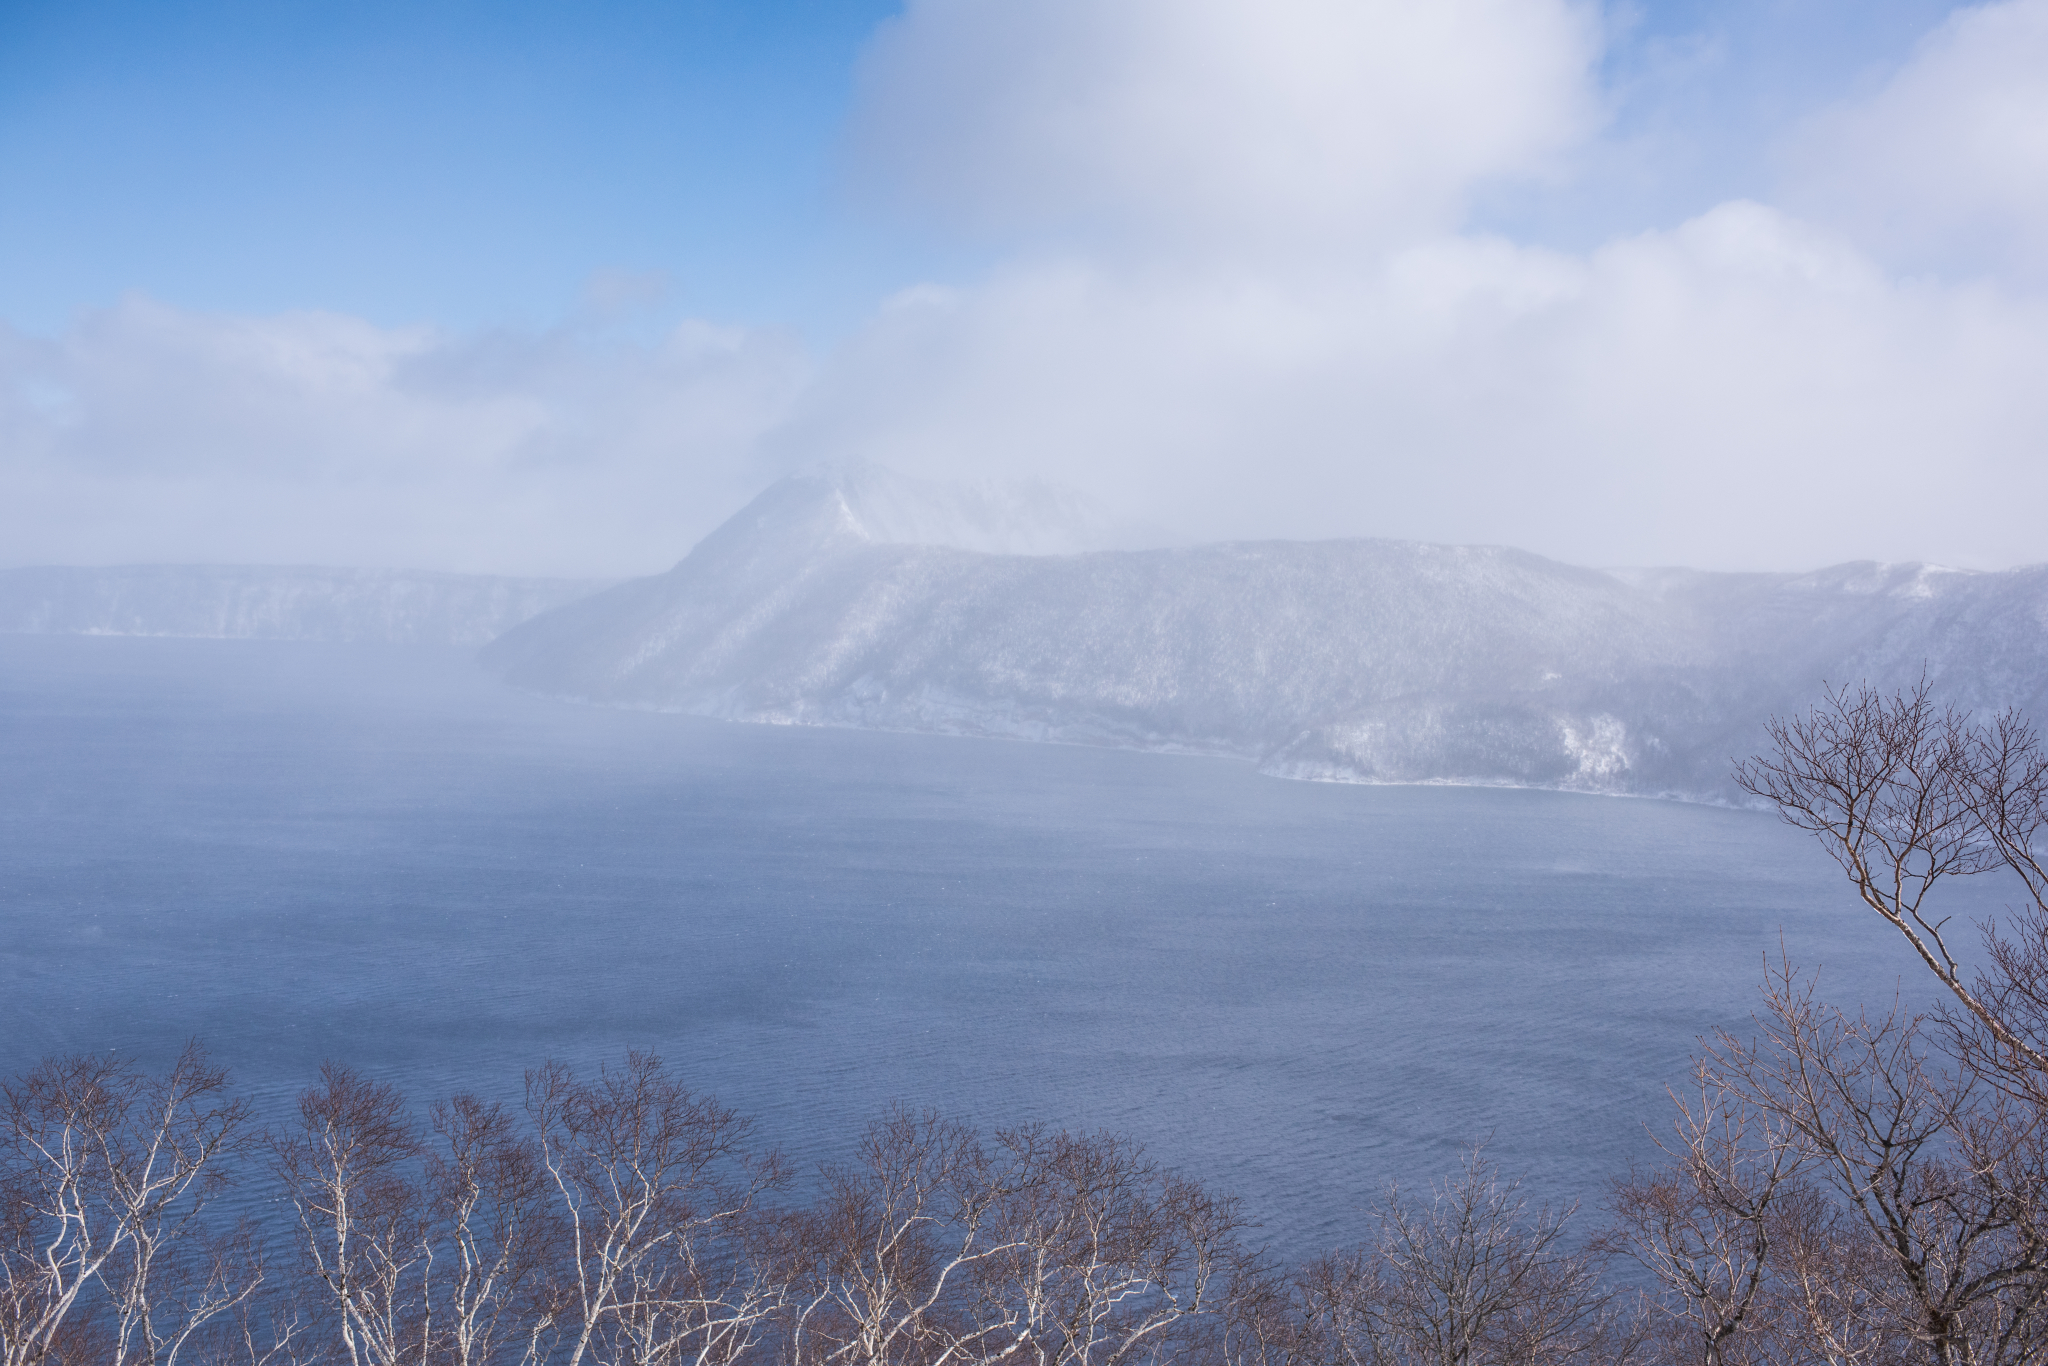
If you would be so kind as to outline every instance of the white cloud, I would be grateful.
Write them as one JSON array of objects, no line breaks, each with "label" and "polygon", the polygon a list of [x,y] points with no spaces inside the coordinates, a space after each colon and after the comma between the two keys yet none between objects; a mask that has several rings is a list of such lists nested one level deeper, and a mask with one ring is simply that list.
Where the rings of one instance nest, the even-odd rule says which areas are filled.
[{"label": "white cloud", "polygon": [[1923,41],[1912,58],[1872,96],[1830,111],[1800,133],[1788,151],[1787,203],[1841,226],[1903,266],[1964,274],[2005,272],[2048,281],[2048,0],[2011,0],[1959,9]]},{"label": "white cloud", "polygon": [[762,478],[750,462],[756,437],[784,414],[808,371],[797,348],[774,336],[689,324],[649,347],[578,333],[446,336],[422,329],[384,330],[356,318],[309,313],[254,318],[193,314],[134,297],[46,340],[0,332],[0,475],[11,495],[0,503],[0,542],[6,562],[269,561],[613,574],[651,571],[675,560]]},{"label": "white cloud", "polygon": [[[2035,372],[2048,347],[2048,304],[2008,289],[1893,276],[1859,244],[1870,235],[1853,213],[1829,229],[1747,201],[1572,255],[1461,232],[1461,206],[1492,177],[1539,173],[1593,127],[1588,17],[1560,4],[1123,2],[924,0],[881,40],[869,70],[869,157],[919,202],[1001,228],[1074,220],[1063,246],[1027,250],[971,288],[906,292],[827,374],[783,442],[798,449],[852,451],[919,472],[1065,479],[1194,537],[1370,534],[1518,544],[1578,561],[1790,568],[1865,556],[1985,565],[2045,559],[2048,408]],[[2005,139],[1959,177],[1976,196],[1967,212],[2035,231],[2046,176],[2004,186],[2048,121],[2031,115],[2035,16],[2048,0],[1959,14],[1866,108],[1833,116],[1877,151],[1841,171],[1871,180],[1901,122],[1926,114],[1929,167],[1969,128]],[[1998,44],[2030,55],[1991,60]]]},{"label": "white cloud", "polygon": [[926,476],[1045,477],[1098,492],[1125,518],[1173,525],[1191,537],[1376,535],[1510,543],[1583,562],[1791,568],[1854,558],[1928,558],[1976,566],[2042,559],[2048,545],[2036,511],[2048,502],[2048,471],[2035,456],[2048,429],[2048,396],[2034,378],[2048,329],[2048,304],[2010,300],[1985,289],[1892,281],[1848,243],[1757,204],[1729,204],[1676,229],[1622,240],[1580,257],[1480,238],[1446,237],[1349,270],[1286,277],[1219,270],[1132,272],[1076,258],[1016,266],[972,291],[915,293],[897,301],[814,392],[803,420],[781,439],[864,456]]},{"label": "white cloud", "polygon": [[[925,477],[1050,479],[1098,496],[1126,521],[1164,525],[1183,538],[1378,535],[1516,544],[1578,562],[1793,568],[1867,556],[1989,566],[2048,559],[2048,385],[2048,299],[1995,270],[2035,249],[2044,220],[2036,106],[2041,0],[1963,11],[1872,97],[1804,135],[1838,176],[1803,216],[1746,200],[1571,254],[1471,232],[1463,206],[1497,178],[1544,175],[1593,128],[1595,33],[1583,9],[1544,0],[916,0],[870,54],[857,141],[875,186],[1022,244],[982,280],[900,293],[839,353],[815,366],[776,336],[691,325],[649,348],[587,330],[447,336],[322,315],[222,319],[131,300],[49,340],[0,333],[0,544],[8,561],[283,560],[606,573],[659,569],[775,471],[807,460],[864,457]],[[1902,274],[1886,226],[1897,222],[1981,270]],[[627,280],[593,292],[629,301],[657,284]]]},{"label": "white cloud", "polygon": [[1596,106],[1587,78],[1598,51],[1596,18],[1585,4],[1546,0],[913,0],[904,16],[884,28],[868,53],[853,140],[862,172],[929,212],[999,233],[1050,227],[1133,235],[1151,254],[1172,245],[1384,241],[1453,224],[1473,187],[1491,177],[1537,175],[1593,125]]},{"label": "white cloud", "polygon": [[[1543,251],[1460,232],[1462,208],[1493,177],[1538,174],[1593,130],[1589,17],[1564,4],[1195,0],[923,0],[881,39],[868,68],[867,157],[910,202],[997,228],[1072,223],[1063,248],[1028,249],[973,288],[903,294],[828,374],[784,443],[858,453],[922,473],[1065,478],[1192,537],[1368,535],[1511,543],[1581,561],[1787,567],[1858,557],[1925,557],[1981,566],[2045,558],[2048,409],[2035,373],[2048,340],[2048,305],[2022,294],[1893,276],[1859,244],[1873,233],[1851,212],[1827,229],[1745,202],[1577,255]],[[1995,220],[2014,238],[2042,228],[2048,176],[2029,170],[2048,121],[2033,111],[2048,74],[2038,31],[2048,0],[1959,13],[1865,109],[1831,114],[1842,180],[1916,202],[1951,175],[1955,194],[1926,220],[1934,234]]]}]

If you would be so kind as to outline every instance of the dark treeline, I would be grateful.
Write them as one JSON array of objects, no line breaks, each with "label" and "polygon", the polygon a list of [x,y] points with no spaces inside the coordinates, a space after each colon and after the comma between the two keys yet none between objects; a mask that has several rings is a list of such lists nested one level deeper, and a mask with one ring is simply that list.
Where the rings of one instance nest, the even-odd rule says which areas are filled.
[{"label": "dark treeline", "polygon": [[[1129,1138],[1030,1125],[984,1132],[933,1113],[891,1109],[861,1134],[850,1159],[801,1178],[737,1116],[644,1053],[587,1073],[544,1062],[513,1099],[454,1095],[417,1110],[389,1085],[330,1064],[285,1121],[259,1127],[220,1069],[194,1046],[163,1073],[104,1057],[54,1058],[5,1084],[0,1126],[0,1366],[997,1366],[1424,1366],[1561,1363],[2048,1364],[2048,887],[2038,839],[2048,822],[2048,761],[2024,722],[1937,709],[1923,690],[1895,697],[1847,691],[1773,733],[1776,751],[1741,768],[1743,783],[1821,839],[1871,907],[1905,936],[1946,988],[1949,1004],[1927,1013],[1835,1008],[1788,964],[1773,968],[1753,1030],[1704,1042],[1650,1169],[1608,1175],[1595,1236],[1578,1236],[1570,1210],[1532,1205],[1478,1153],[1426,1194],[1387,1193],[1351,1246],[1294,1266],[1268,1255],[1238,1201],[1155,1163]],[[1963,969],[1928,896],[1941,881],[1997,868],[2018,875],[2029,900],[1981,933],[1982,970]],[[222,1195],[234,1186],[276,1193],[276,1218],[228,1218]]]}]

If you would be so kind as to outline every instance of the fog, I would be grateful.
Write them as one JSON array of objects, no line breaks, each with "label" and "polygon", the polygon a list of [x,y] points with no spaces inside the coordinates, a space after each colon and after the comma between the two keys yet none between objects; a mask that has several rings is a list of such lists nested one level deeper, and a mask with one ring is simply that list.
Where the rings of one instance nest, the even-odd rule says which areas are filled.
[{"label": "fog", "polygon": [[[865,46],[839,160],[848,201],[875,220],[979,253],[989,266],[904,283],[846,336],[818,340],[742,317],[690,321],[650,337],[616,289],[551,328],[388,327],[342,313],[209,313],[140,294],[86,308],[55,332],[0,331],[0,557],[9,563],[285,562],[605,576],[658,572],[776,476],[821,462],[868,460],[923,478],[1053,483],[1096,501],[1127,543],[1368,536],[1514,545],[1573,562],[1796,570],[1860,557],[1994,568],[2048,560],[2044,295],[2048,0],[1962,7],[1815,107],[1793,107],[1744,145],[1703,148],[1701,125],[1739,119],[1743,52],[1722,55],[1724,108],[1694,106],[1701,55],[1657,61],[1625,12],[1554,0],[1276,0],[1272,3],[916,0]],[[1680,126],[1641,113],[1666,107],[1695,110]]]}]

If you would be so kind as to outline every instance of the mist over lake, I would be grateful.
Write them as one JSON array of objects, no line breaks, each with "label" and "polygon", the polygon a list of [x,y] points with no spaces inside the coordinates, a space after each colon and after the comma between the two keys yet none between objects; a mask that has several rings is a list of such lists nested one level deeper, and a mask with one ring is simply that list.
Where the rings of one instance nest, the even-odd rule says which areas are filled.
[{"label": "mist over lake", "polygon": [[1244,1197],[1276,1246],[1298,1252],[1353,1238],[1384,1184],[1438,1178],[1479,1138],[1545,1195],[1599,1197],[1607,1176],[1644,1155],[1697,1034],[1747,1016],[1764,957],[1780,940],[1842,1000],[1886,998],[1913,969],[1816,848],[1766,814],[1667,802],[1515,790],[1291,783],[1233,761],[994,741],[732,723],[565,705],[507,690],[459,652],[263,642],[0,636],[0,1036],[10,1072],[51,1051],[118,1049],[156,1063],[196,1035],[272,1106],[334,1056],[427,1097],[456,1087],[515,1094],[522,1069],[549,1055],[587,1064],[652,1047],[702,1088],[751,1113],[805,1165],[829,1157],[890,1100],[938,1106],[990,1125],[1029,1119],[1130,1133],[1163,1159]]}]

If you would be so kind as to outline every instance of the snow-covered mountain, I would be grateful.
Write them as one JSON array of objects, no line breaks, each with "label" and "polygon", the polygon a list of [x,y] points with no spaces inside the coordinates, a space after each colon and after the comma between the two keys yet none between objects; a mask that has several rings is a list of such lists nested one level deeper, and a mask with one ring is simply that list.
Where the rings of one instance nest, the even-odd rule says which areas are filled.
[{"label": "snow-covered mountain", "polygon": [[603,583],[577,580],[528,579],[419,572],[256,566],[130,566],[114,568],[28,568],[0,570],[0,632],[312,640],[406,644],[481,644],[526,619],[597,590]]},{"label": "snow-covered mountain", "polygon": [[1123,540],[1128,530],[1114,527],[1103,510],[1077,491],[1036,481],[963,483],[922,480],[863,462],[813,472],[795,482],[831,487],[849,532],[865,540],[888,543],[934,545],[995,554],[1048,555],[1112,548]]},{"label": "snow-covered mountain", "polygon": [[1804,705],[1826,680],[1901,683],[1927,672],[1943,694],[1977,706],[2016,703],[2039,713],[2048,698],[2048,566],[1982,575],[1911,565],[1851,564],[1807,575],[1732,575],[1673,570],[1613,572],[1576,568],[1510,549],[1377,541],[1230,544],[1178,549],[1038,555],[988,553],[988,524],[1010,522],[1008,549],[1036,534],[1013,502],[976,523],[976,502],[868,471],[784,480],[711,535],[669,574],[626,583],[533,618],[486,647],[485,660],[518,686],[582,700],[741,719],[1015,737],[1238,755],[1281,775],[1330,779],[1499,783],[1708,798],[1726,796],[1729,757],[1756,749],[1766,717]]}]

